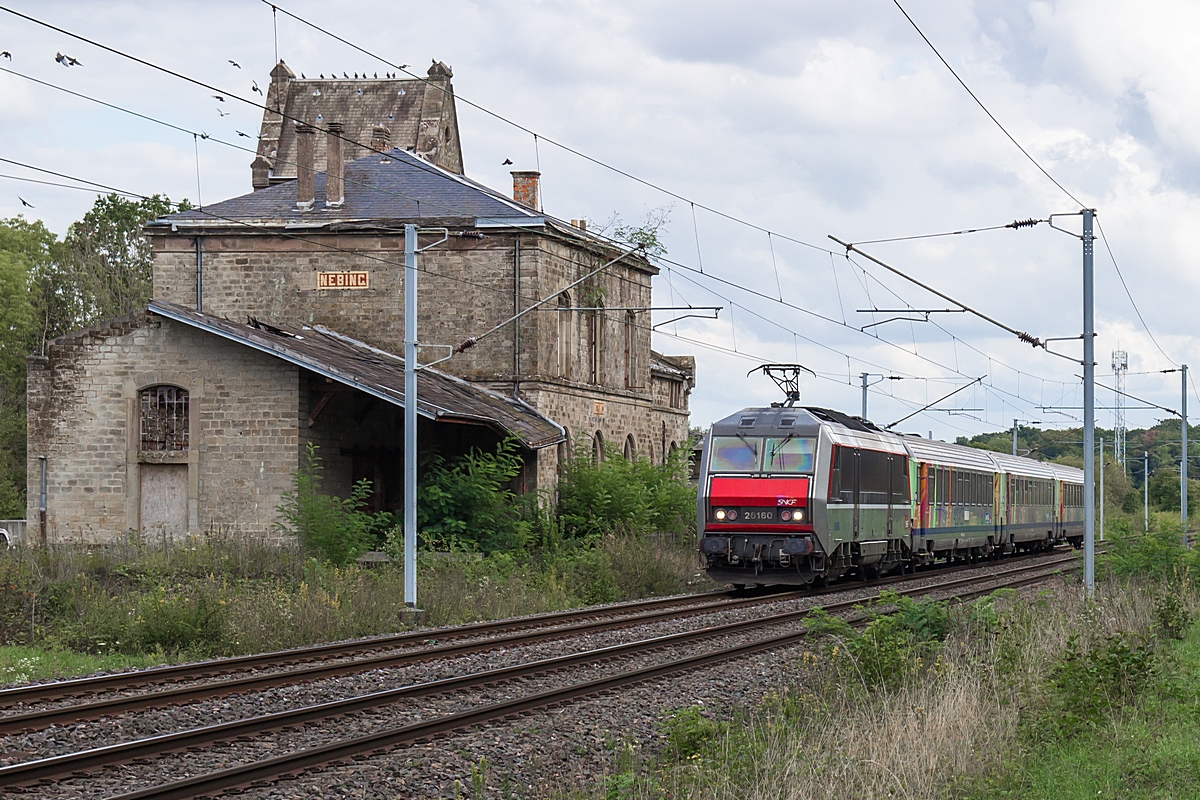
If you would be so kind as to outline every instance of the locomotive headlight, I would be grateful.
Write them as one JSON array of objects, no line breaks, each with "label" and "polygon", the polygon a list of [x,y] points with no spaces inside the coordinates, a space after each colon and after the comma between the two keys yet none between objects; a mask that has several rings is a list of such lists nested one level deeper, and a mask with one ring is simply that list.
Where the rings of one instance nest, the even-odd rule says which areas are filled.
[{"label": "locomotive headlight", "polygon": [[738,515],[737,509],[730,509],[727,513],[727,518],[730,520],[736,520]]},{"label": "locomotive headlight", "polygon": [[719,521],[725,520],[727,515],[725,509],[717,509],[714,513],[714,517]]},{"label": "locomotive headlight", "polygon": [[792,522],[802,522],[804,518],[804,513],[802,509],[798,509],[792,512]]}]

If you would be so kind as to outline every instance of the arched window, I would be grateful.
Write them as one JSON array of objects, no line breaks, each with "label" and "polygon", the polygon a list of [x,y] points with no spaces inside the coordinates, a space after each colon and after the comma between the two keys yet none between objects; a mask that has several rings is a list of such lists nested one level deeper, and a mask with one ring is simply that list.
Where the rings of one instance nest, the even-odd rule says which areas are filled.
[{"label": "arched window", "polygon": [[595,434],[593,441],[593,463],[599,463],[604,460],[605,452],[605,447],[604,438],[602,432],[598,430]]},{"label": "arched window", "polygon": [[146,388],[140,391],[140,450],[145,451],[162,451],[173,452],[186,451],[189,447],[189,394],[187,390],[173,386],[160,385]]},{"label": "arched window", "polygon": [[564,292],[559,295],[558,308],[558,376],[570,379],[572,375],[572,351],[573,347],[571,299],[569,292]]},{"label": "arched window", "polygon": [[625,441],[623,457],[628,461],[632,461],[636,456],[636,444],[633,434],[629,434]]},{"label": "arched window", "polygon": [[596,310],[588,311],[587,316],[588,383],[597,384],[602,383],[603,335],[603,318],[602,301],[595,301]]},{"label": "arched window", "polygon": [[635,318],[635,312],[631,310],[625,312],[624,324],[625,388],[633,388],[639,385],[636,341]]}]

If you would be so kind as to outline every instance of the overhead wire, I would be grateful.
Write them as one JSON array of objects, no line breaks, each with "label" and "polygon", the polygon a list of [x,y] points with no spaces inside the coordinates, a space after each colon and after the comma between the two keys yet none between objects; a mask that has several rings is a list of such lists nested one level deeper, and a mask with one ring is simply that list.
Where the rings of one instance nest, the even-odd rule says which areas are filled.
[{"label": "overhead wire", "polygon": [[[196,85],[215,91],[221,92],[250,105],[266,110],[266,106],[231,92],[226,91],[207,83],[190,77],[176,71],[153,63],[80,35],[6,7],[0,6],[0,9],[34,23],[87,43],[111,53],[127,58],[143,65]],[[756,225],[696,202],[695,205],[707,211],[771,234],[785,240],[829,253],[833,251]],[[844,327],[850,330],[858,330],[843,322],[839,322],[829,317],[791,303],[784,303],[784,305]],[[769,296],[737,285],[725,280],[717,278],[720,282],[735,286],[745,291],[771,299]],[[914,354],[918,357],[944,369],[950,368],[918,354]],[[682,200],[691,203],[695,202],[670,192],[660,187],[654,187]],[[886,339],[879,337],[871,337],[895,347],[899,347]],[[674,261],[678,267],[691,271],[697,271],[692,268]],[[346,137],[341,137],[347,141],[360,146],[364,145]],[[559,142],[548,141],[557,146],[562,146]],[[1023,402],[1031,403],[1033,402],[1017,397]],[[713,278],[711,274],[700,272],[708,277]],[[431,164],[428,171],[435,172]],[[634,176],[628,175],[631,179],[640,180]],[[281,114],[281,116],[291,119],[287,114]],[[291,16],[296,17],[283,9],[280,9]],[[954,368],[952,371],[965,375]],[[908,353],[904,348],[898,348],[903,352]],[[274,113],[279,113],[277,109]]]}]

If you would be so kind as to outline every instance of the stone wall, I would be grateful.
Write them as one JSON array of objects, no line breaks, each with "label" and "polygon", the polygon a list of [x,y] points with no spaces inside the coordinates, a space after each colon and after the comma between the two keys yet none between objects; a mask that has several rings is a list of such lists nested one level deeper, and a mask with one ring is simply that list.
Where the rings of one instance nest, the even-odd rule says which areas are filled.
[{"label": "stone wall", "polygon": [[[186,530],[194,532],[213,527],[230,527],[258,534],[272,534],[275,511],[298,460],[298,368],[250,349],[143,312],[54,341],[47,356],[29,359],[28,428],[30,538],[38,537],[39,455],[47,458],[47,538],[50,542],[108,540],[140,526],[142,480],[166,465],[186,474]],[[138,394],[141,389],[165,383],[189,391],[189,449],[181,453],[145,453],[140,451]]]},{"label": "stone wall", "polygon": [[[487,233],[483,240],[455,238],[419,256],[419,338],[423,343],[452,345],[488,330],[544,299],[549,301],[438,367],[508,395],[515,391],[532,406],[576,434],[594,437],[598,431],[619,455],[632,433],[635,451],[659,463],[672,443],[680,445],[687,439],[687,384],[679,394],[681,407],[671,407],[669,380],[652,373],[650,313],[636,310],[650,307],[652,267],[639,260],[614,264],[560,297],[562,289],[605,264],[613,254],[557,234],[503,231]],[[367,232],[350,234],[232,234],[202,236],[203,311],[241,321],[252,316],[271,323],[295,326],[319,324],[394,353],[403,353],[403,236]],[[196,239],[157,231],[154,235],[154,297],[192,307],[196,305]],[[318,290],[317,272],[363,270],[370,272],[369,289]],[[559,453],[540,452],[529,488],[553,490],[563,447]],[[333,460],[341,458],[323,441],[320,423],[311,434]],[[447,350],[430,347],[421,352],[425,361],[444,356]],[[336,398],[322,415],[338,415],[342,398]]]}]

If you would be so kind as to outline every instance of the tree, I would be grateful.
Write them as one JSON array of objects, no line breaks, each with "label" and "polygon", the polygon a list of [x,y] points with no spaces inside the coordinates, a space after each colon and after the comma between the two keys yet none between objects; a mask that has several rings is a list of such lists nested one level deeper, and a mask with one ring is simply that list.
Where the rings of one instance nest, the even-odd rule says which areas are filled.
[{"label": "tree", "polygon": [[[158,195],[134,201],[111,193],[99,198],[83,219],[71,225],[63,242],[63,255],[58,261],[58,272],[53,276],[50,296],[60,313],[55,315],[61,334],[99,321],[129,313],[145,306],[152,294],[152,255],[150,243],[143,233],[143,224],[177,210],[168,198]],[[179,204],[179,210],[186,210],[191,205],[185,200]]]}]

